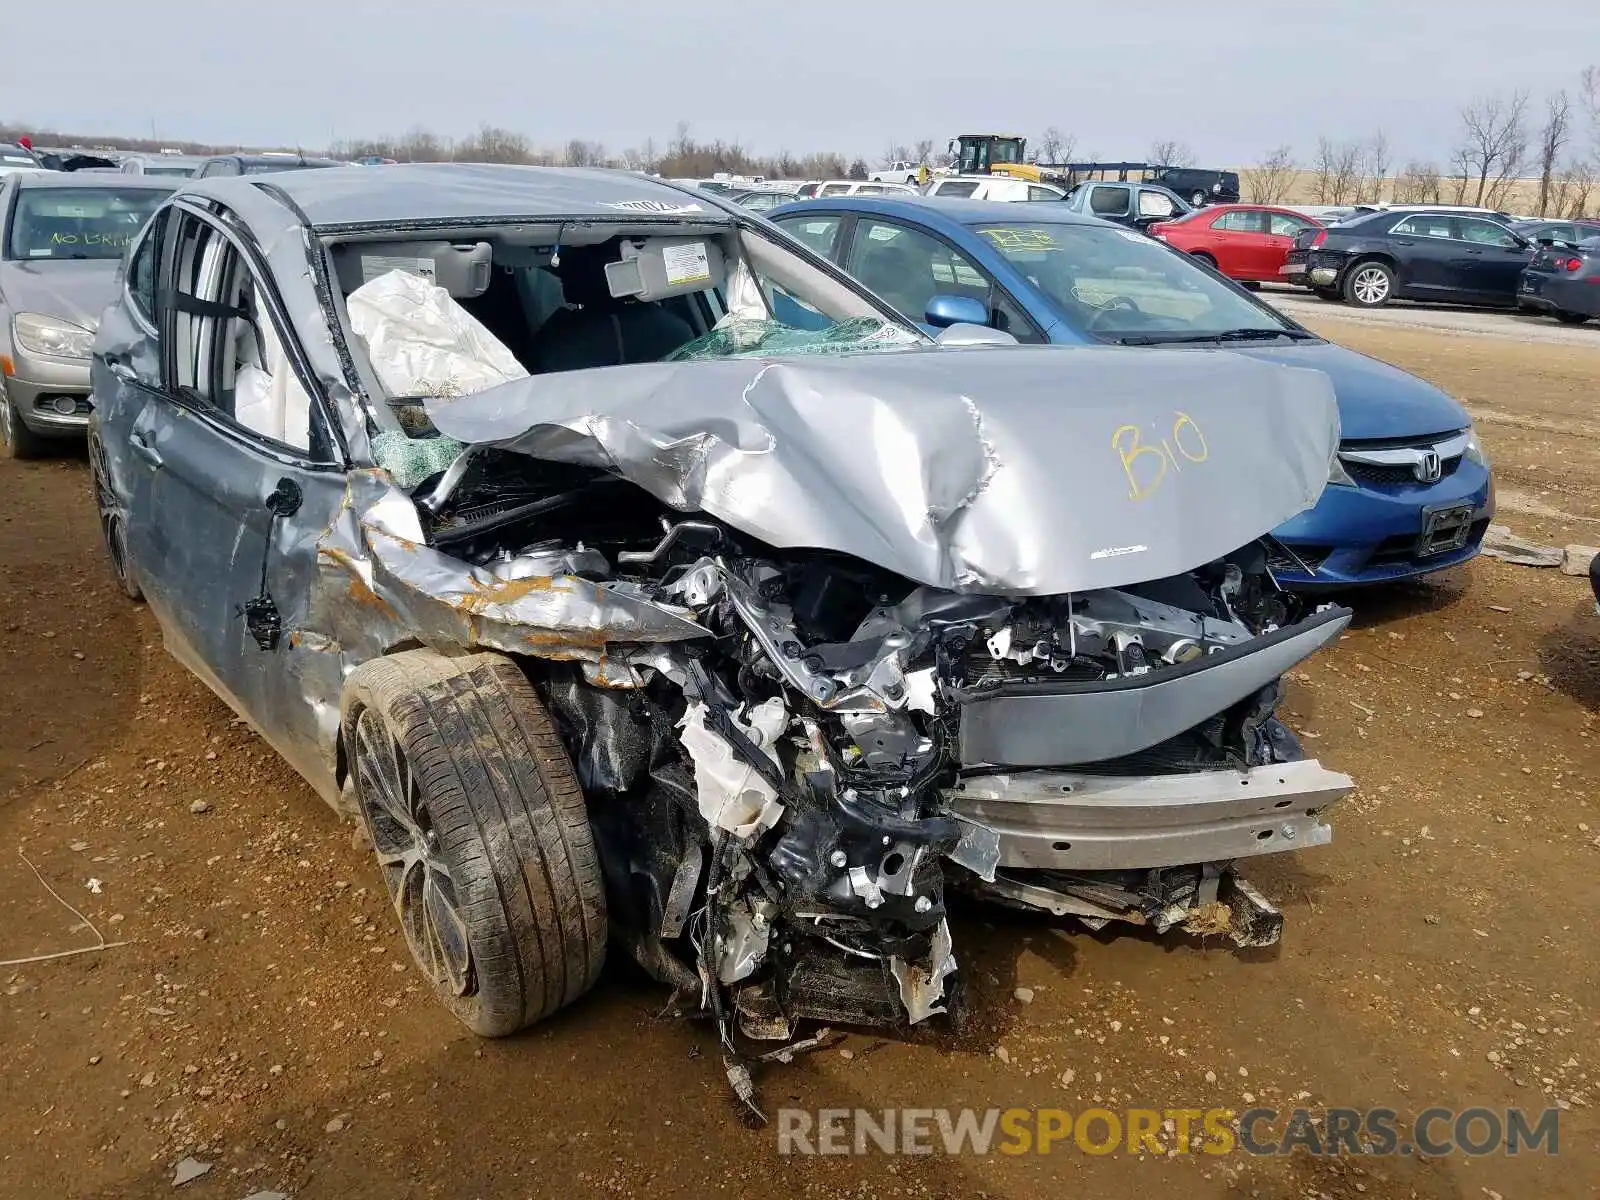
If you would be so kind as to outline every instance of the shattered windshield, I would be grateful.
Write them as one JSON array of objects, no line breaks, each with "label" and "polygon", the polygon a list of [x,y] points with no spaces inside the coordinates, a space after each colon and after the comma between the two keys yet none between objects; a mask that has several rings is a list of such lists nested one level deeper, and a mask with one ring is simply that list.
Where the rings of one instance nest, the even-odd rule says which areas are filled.
[{"label": "shattered windshield", "polygon": [[982,225],[977,231],[1079,330],[1104,341],[1137,344],[1211,340],[1219,337],[1302,338],[1311,336],[1289,324],[1272,309],[1243,296],[1184,257],[1131,230],[1099,225],[1030,222]]},{"label": "shattered windshield", "polygon": [[921,344],[923,340],[913,335],[897,324],[880,318],[862,317],[827,324],[821,329],[796,328],[778,320],[744,319],[729,317],[713,330],[676,350],[667,357],[667,361],[690,361],[714,358],[751,357],[777,357],[838,354],[901,348]]}]

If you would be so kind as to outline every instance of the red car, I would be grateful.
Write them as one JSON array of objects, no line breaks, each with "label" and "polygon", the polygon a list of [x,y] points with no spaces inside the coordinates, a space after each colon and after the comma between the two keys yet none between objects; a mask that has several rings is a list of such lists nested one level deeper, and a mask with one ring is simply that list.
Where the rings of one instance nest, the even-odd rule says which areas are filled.
[{"label": "red car", "polygon": [[1321,223],[1303,214],[1282,208],[1257,205],[1235,204],[1201,208],[1178,220],[1152,225],[1150,234],[1189,254],[1234,280],[1257,282],[1279,282],[1280,270],[1299,233],[1308,229],[1322,229]]}]

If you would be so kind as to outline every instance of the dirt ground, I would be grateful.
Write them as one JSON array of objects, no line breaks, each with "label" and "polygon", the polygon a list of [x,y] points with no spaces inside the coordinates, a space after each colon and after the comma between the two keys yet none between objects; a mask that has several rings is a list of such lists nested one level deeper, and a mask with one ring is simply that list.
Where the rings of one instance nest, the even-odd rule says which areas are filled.
[{"label": "dirt ground", "polygon": [[[1430,583],[1359,595],[1354,629],[1290,680],[1290,719],[1322,762],[1356,777],[1360,790],[1335,813],[1332,846],[1263,861],[1250,875],[1287,913],[1282,946],[1250,955],[1180,937],[1107,936],[981,909],[960,914],[954,935],[973,993],[974,1017],[961,1034],[929,1029],[906,1041],[864,1034],[760,1077],[767,1108],[1030,1107],[1392,1106],[1406,1120],[1429,1106],[1561,1107],[1560,1156],[1329,1159],[1137,1155],[779,1157],[774,1127],[752,1128],[732,1103],[708,1029],[659,1017],[665,994],[615,961],[595,994],[523,1037],[481,1043],[455,1024],[419,985],[366,854],[307,787],[162,649],[154,621],[109,585],[81,455],[0,467],[0,959],[22,958],[94,943],[27,864],[117,944],[96,953],[0,969],[0,1194],[10,1197],[169,1196],[176,1162],[188,1155],[214,1166],[177,1193],[198,1200],[237,1200],[263,1190],[297,1197],[766,1196],[1087,1196],[1557,1200],[1596,1195],[1599,1097],[1600,795],[1593,778],[1600,701],[1600,625],[1584,580],[1483,560]],[[1324,332],[1437,380],[1473,408],[1496,466],[1503,521],[1546,542],[1600,542],[1600,350],[1391,330],[1321,318]]]}]

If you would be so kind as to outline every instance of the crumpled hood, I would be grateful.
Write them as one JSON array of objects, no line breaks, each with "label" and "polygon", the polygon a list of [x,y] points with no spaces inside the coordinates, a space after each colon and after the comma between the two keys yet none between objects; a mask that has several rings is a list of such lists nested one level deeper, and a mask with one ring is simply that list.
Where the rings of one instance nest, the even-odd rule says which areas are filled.
[{"label": "crumpled hood", "polygon": [[1343,437],[1354,439],[1379,439],[1417,437],[1451,432],[1468,426],[1470,418],[1462,406],[1445,392],[1430,383],[1396,367],[1335,344],[1323,342],[1305,342],[1284,346],[1238,347],[1239,352],[1260,360],[1324,371],[1331,379],[1338,399]]},{"label": "crumpled hood", "polygon": [[1325,374],[1263,364],[1223,350],[1168,356],[1118,348],[1006,348],[886,352],[799,360],[736,359],[635,365],[535,376],[457,399],[429,399],[428,412],[439,431],[464,443],[495,445],[543,459],[602,467],[632,481],[675,509],[704,512],[777,548],[822,548],[850,554],[925,585],[952,590],[1010,595],[1046,595],[1116,586],[1178,574],[1233,551],[1316,503],[1339,435],[1337,404]]},{"label": "crumpled hood", "polygon": [[64,319],[92,331],[97,330],[101,315],[117,295],[116,280],[120,259],[86,259],[76,260],[0,261],[0,289],[11,312],[31,312]]}]

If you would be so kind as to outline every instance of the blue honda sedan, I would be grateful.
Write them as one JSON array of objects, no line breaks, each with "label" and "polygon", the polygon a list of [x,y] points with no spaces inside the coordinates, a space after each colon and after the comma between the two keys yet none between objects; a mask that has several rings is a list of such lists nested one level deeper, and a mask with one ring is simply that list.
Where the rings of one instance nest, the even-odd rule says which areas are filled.
[{"label": "blue honda sedan", "polygon": [[1006,331],[1022,343],[1111,344],[1142,347],[1224,346],[1260,359],[1319,370],[1331,377],[1339,402],[1343,438],[1325,492],[1315,507],[1277,529],[1272,565],[1281,581],[1299,586],[1364,584],[1417,576],[1463,563],[1475,556],[1494,511],[1494,483],[1468,413],[1446,393],[1417,377],[1324,340],[1188,256],[1135,232],[1049,204],[917,199],[830,198],[782,206],[768,215],[786,231],[838,264],[905,315],[931,328],[971,322]]}]

